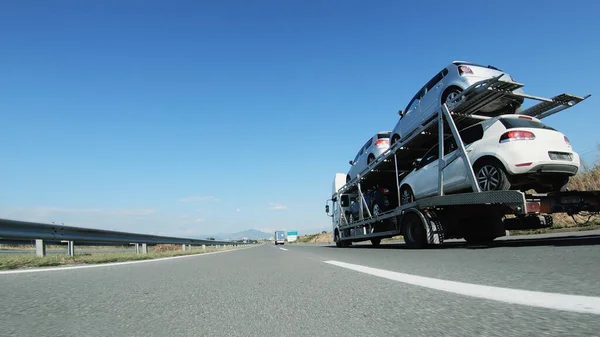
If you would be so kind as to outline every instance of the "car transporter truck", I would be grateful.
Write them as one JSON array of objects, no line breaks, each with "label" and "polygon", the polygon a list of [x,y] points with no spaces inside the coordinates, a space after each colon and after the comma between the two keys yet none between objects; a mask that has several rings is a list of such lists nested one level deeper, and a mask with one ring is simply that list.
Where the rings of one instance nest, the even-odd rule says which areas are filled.
[{"label": "car transporter truck", "polygon": [[[347,182],[345,173],[337,173],[334,178],[332,196],[326,202],[325,211],[332,219],[334,241],[337,247],[348,247],[354,242],[370,240],[374,246],[378,246],[382,239],[402,235],[407,246],[411,248],[423,248],[430,245],[442,244],[446,239],[465,239],[468,243],[485,244],[505,235],[507,230],[536,229],[552,226],[552,213],[564,213],[571,215],[585,213],[594,214],[600,212],[600,191],[556,191],[548,193],[528,193],[518,190],[482,191],[477,183],[472,166],[459,133],[462,129],[495,116],[476,115],[481,108],[505,96],[516,96],[540,101],[517,114],[542,119],[578,104],[590,96],[581,97],[568,94],[563,94],[550,98],[513,93],[517,89],[524,86],[520,83],[502,81],[497,77],[473,84],[451,101],[442,105],[433,118],[422,123],[412,133],[405,135],[371,163],[353,179]],[[400,188],[403,176],[413,170],[415,161],[438,143],[438,164],[437,195],[401,203]],[[473,191],[445,195],[443,190],[444,168],[457,158],[462,158]],[[397,186],[392,194],[391,205],[387,210],[370,209],[365,199],[364,186],[393,186]],[[457,149],[451,157],[444,160],[444,139],[453,138]],[[358,217],[349,217],[349,208],[353,199],[360,204]]]}]

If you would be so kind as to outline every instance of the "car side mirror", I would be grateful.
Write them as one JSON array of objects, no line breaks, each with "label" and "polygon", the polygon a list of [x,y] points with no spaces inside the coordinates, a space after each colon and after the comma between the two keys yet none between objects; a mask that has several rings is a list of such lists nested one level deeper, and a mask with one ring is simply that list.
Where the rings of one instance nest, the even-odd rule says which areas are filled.
[{"label": "car side mirror", "polygon": [[329,205],[326,205],[325,208],[326,213],[329,214]]},{"label": "car side mirror", "polygon": [[413,168],[418,168],[420,161],[421,160],[414,160],[412,164]]},{"label": "car side mirror", "polygon": [[403,110],[399,110],[398,113],[398,115],[403,116],[404,114]]},{"label": "car side mirror", "polygon": [[350,165],[354,165],[354,163],[351,159],[349,162]]}]

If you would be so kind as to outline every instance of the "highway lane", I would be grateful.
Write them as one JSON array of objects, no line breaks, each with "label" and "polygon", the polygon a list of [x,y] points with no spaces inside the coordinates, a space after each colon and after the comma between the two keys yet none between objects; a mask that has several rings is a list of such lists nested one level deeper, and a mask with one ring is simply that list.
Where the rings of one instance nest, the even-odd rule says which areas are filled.
[{"label": "highway lane", "polygon": [[63,336],[67,335],[108,336],[346,336],[351,334],[361,336],[600,336],[600,315],[557,310],[482,299],[408,284],[333,265],[326,261],[337,261],[412,274],[487,285],[597,296],[600,285],[600,269],[595,259],[600,254],[600,242],[594,238],[587,240],[563,240],[561,245],[554,241],[531,244],[502,244],[488,249],[474,249],[454,244],[447,248],[418,251],[407,250],[398,244],[375,249],[366,245],[347,249],[318,246],[285,245],[281,246],[266,245],[216,254],[144,263],[58,271],[0,275],[0,325],[4,336]]}]

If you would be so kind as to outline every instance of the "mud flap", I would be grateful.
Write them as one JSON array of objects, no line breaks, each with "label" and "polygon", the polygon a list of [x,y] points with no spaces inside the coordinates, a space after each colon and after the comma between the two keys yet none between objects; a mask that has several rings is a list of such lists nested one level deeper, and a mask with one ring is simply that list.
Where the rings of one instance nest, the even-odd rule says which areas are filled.
[{"label": "mud flap", "polygon": [[438,218],[434,211],[430,210],[426,210],[422,213],[423,217],[423,222],[425,226],[427,238],[427,244],[442,244],[444,241],[444,230],[441,222]]}]

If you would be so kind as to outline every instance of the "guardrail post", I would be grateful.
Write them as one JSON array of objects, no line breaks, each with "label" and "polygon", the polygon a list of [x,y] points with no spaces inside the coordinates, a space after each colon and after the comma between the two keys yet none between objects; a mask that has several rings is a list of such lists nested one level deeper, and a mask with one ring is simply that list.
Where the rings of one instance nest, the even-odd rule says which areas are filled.
[{"label": "guardrail post", "polygon": [[140,247],[139,243],[135,243],[135,246],[136,254],[140,254]]},{"label": "guardrail post", "polygon": [[45,240],[36,239],[36,255],[42,257],[46,256],[46,245],[44,241]]},{"label": "guardrail post", "polygon": [[142,243],[142,254],[147,254],[148,252],[148,248],[146,243]]},{"label": "guardrail post", "polygon": [[182,250],[185,251],[186,251],[186,244],[182,244]]},{"label": "guardrail post", "polygon": [[189,250],[192,250],[192,244],[189,244],[188,246]]},{"label": "guardrail post", "polygon": [[202,247],[202,248],[205,252],[206,248],[206,245],[203,244]]},{"label": "guardrail post", "polygon": [[74,241],[68,241],[67,244],[67,252],[68,256],[74,256],[75,254]]}]

